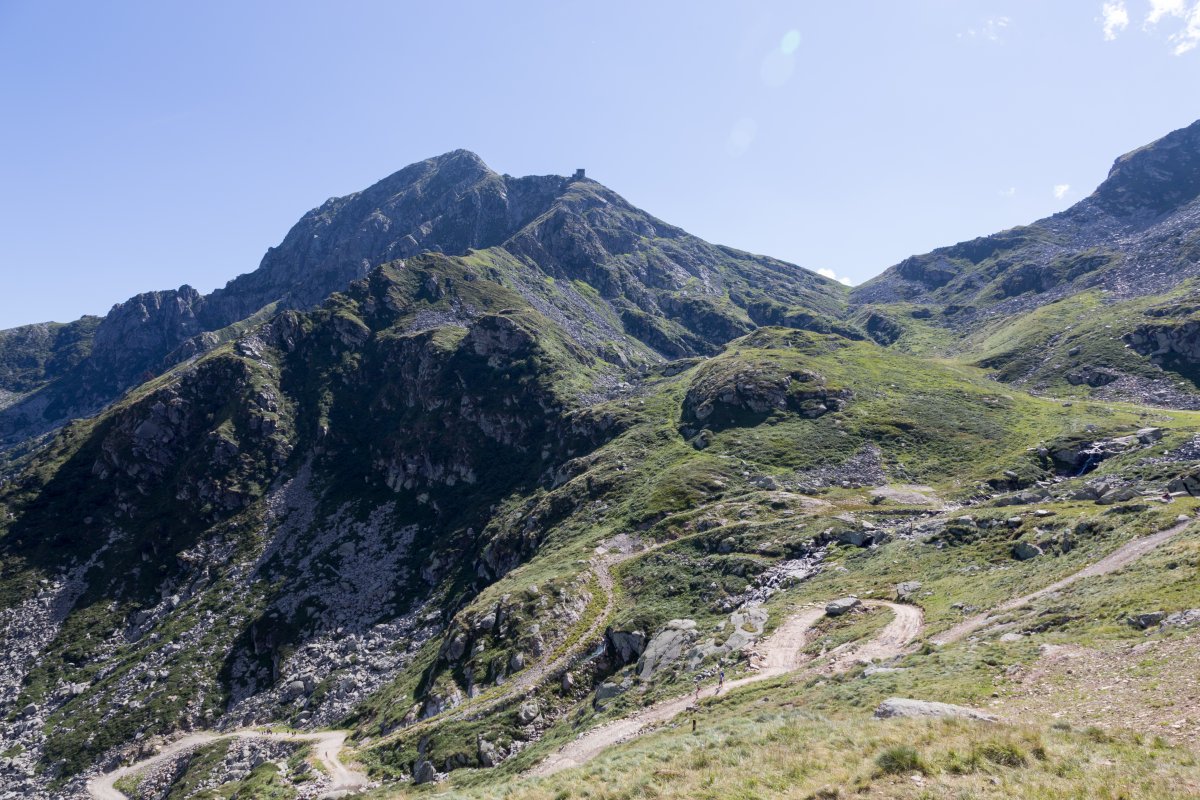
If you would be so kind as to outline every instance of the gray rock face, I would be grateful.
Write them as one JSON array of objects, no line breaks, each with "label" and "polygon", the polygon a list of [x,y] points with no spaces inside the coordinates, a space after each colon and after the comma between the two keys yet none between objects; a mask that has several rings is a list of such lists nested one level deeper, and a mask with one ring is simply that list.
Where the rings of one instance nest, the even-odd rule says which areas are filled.
[{"label": "gray rock face", "polygon": [[861,602],[858,598],[848,597],[829,602],[825,608],[826,615],[830,617],[836,617],[841,616],[861,606]]},{"label": "gray rock face", "polygon": [[595,692],[594,697],[594,706],[598,709],[604,708],[608,701],[620,695],[629,690],[632,686],[632,679],[627,677],[619,683],[611,680],[602,682]]},{"label": "gray rock face", "polygon": [[664,630],[653,637],[647,645],[637,665],[637,674],[642,681],[649,681],[655,674],[676,661],[698,637],[695,620],[681,619],[668,622]]},{"label": "gray rock face", "polygon": [[1195,496],[1200,495],[1200,469],[1194,469],[1181,473],[1169,482],[1167,488],[1169,492],[1185,492],[1190,495]]},{"label": "gray rock face", "polygon": [[840,531],[835,534],[835,538],[838,543],[844,544],[855,547],[865,547],[871,544],[874,538],[874,532],[861,529],[848,529]]},{"label": "gray rock face", "polygon": [[687,665],[690,670],[698,670],[704,662],[738,655],[762,634],[768,618],[768,612],[760,606],[748,606],[731,614],[729,622],[733,630],[723,643],[719,645],[711,638],[692,647],[687,653]]},{"label": "gray rock face", "polygon": [[1044,554],[1044,550],[1039,546],[1033,543],[1026,541],[1019,541],[1012,547],[1012,554],[1015,559],[1022,561],[1030,560]]},{"label": "gray rock face", "polygon": [[612,651],[622,665],[630,663],[639,658],[646,648],[646,635],[640,631],[610,631],[606,635]]},{"label": "gray rock face", "polygon": [[625,687],[615,682],[607,681],[602,683],[597,689],[595,694],[597,701],[603,701],[618,696],[625,691]]},{"label": "gray rock face", "polygon": [[1163,619],[1161,624],[1165,627],[1174,627],[1185,628],[1200,625],[1200,608],[1171,613]]},{"label": "gray rock face", "polygon": [[1140,443],[1144,445],[1149,445],[1162,439],[1163,431],[1161,428],[1153,427],[1147,427],[1137,430],[1136,435]]},{"label": "gray rock face", "polygon": [[421,759],[414,764],[413,773],[413,783],[418,785],[433,782],[437,780],[437,771],[432,762],[426,759]]},{"label": "gray rock face", "polygon": [[1157,611],[1137,614],[1127,618],[1128,624],[1132,627],[1142,630],[1150,628],[1164,621],[1167,617],[1166,612]]},{"label": "gray rock face", "polygon": [[1094,501],[1101,505],[1110,505],[1125,502],[1139,498],[1141,496],[1139,491],[1134,486],[1122,486],[1107,491]]},{"label": "gray rock face", "polygon": [[879,719],[896,718],[950,718],[969,719],[993,722],[997,720],[995,716],[967,707],[939,702],[923,701],[901,698],[888,698],[875,709],[874,716]]},{"label": "gray rock face", "polygon": [[519,707],[517,713],[518,722],[522,725],[528,725],[533,723],[540,717],[541,711],[538,703],[534,698],[523,702]]},{"label": "gray rock face", "polygon": [[853,398],[852,391],[828,387],[823,376],[807,371],[786,374],[773,370],[770,366],[747,363],[734,371],[717,367],[699,370],[684,399],[682,417],[684,422],[717,430],[745,424],[751,424],[774,412],[791,412],[807,418],[816,418],[845,407]]},{"label": "gray rock face", "polygon": [[506,754],[492,742],[480,737],[478,744],[477,758],[481,766],[488,767],[494,767],[500,764],[504,759]]},{"label": "gray rock face", "polygon": [[915,599],[916,595],[921,589],[923,585],[920,581],[906,581],[900,583],[895,586],[896,596],[897,601],[902,602],[910,602]]}]

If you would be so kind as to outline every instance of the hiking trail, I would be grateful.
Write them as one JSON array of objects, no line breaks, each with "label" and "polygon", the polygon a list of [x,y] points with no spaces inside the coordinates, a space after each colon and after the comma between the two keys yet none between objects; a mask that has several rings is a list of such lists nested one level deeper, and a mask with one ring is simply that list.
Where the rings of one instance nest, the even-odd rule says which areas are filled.
[{"label": "hiking trail", "polygon": [[330,779],[330,783],[322,797],[339,797],[366,788],[369,783],[367,776],[346,766],[339,757],[347,735],[346,731],[325,731],[310,733],[290,733],[241,730],[226,733],[204,732],[190,734],[167,745],[158,753],[133,764],[119,768],[89,780],[87,786],[88,795],[95,800],[128,800],[127,795],[115,788],[116,782],[125,777],[154,767],[204,745],[224,739],[263,739],[277,741],[313,742],[315,755]]},{"label": "hiking trail", "polygon": [[1183,531],[1192,523],[1188,520],[1153,534],[1131,540],[1103,558],[1060,580],[1034,592],[1009,600],[989,610],[967,618],[932,639],[933,644],[942,645],[954,642],[996,621],[1001,614],[1018,608],[1038,598],[1060,590],[1084,578],[1102,576],[1116,571],[1141,558]]},{"label": "hiking trail", "polygon": [[[609,747],[637,736],[653,725],[668,721],[690,708],[697,700],[692,692],[654,704],[625,717],[589,730],[545,759],[526,773],[530,777],[548,776],[562,770],[584,764]],[[813,669],[824,674],[835,674],[849,670],[857,663],[888,658],[902,654],[908,645],[919,635],[923,622],[923,613],[918,607],[883,601],[866,600],[862,603],[868,607],[888,607],[895,616],[876,637],[861,644],[845,645],[827,653],[826,660]],[[758,669],[754,674],[726,683],[722,693],[798,670],[811,660],[803,652],[808,632],[825,614],[823,607],[805,607],[785,621],[773,634],[759,644],[757,658],[751,662]],[[718,688],[711,686],[700,690],[700,699],[716,696]]]}]

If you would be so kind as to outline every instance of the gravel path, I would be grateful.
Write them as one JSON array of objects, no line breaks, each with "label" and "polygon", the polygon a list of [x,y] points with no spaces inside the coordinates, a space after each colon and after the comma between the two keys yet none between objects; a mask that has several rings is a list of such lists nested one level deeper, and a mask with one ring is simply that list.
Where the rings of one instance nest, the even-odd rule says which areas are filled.
[{"label": "gravel path", "polygon": [[[696,704],[696,694],[689,694],[662,701],[629,716],[592,729],[547,758],[527,773],[531,777],[545,776],[585,763],[611,746],[635,737],[653,725],[668,721]],[[809,630],[824,616],[824,607],[806,607],[790,618],[768,638],[758,645],[757,673],[725,684],[725,692],[797,670],[808,661],[803,652]],[[826,674],[847,671],[857,663],[900,655],[921,631],[923,617],[921,610],[916,607],[881,601],[865,601],[863,605],[888,607],[895,613],[894,619],[873,639],[863,644],[833,651],[818,669]],[[700,699],[715,696],[718,690],[711,686],[699,691]]]},{"label": "gravel path", "polygon": [[1139,559],[1186,529],[1192,522],[1187,521],[1145,537],[1132,540],[1101,559],[1073,574],[1037,591],[1005,602],[989,611],[967,618],[933,639],[933,643],[942,645],[954,642],[996,621],[999,615],[1020,607],[1040,597],[1060,590],[1083,578],[1100,576],[1114,572]]},{"label": "gravel path", "polygon": [[349,768],[338,758],[346,737],[345,731],[332,731],[309,733],[278,733],[247,730],[227,733],[202,732],[188,735],[169,744],[155,755],[131,765],[119,768],[89,781],[87,788],[90,797],[96,800],[128,800],[128,796],[115,788],[115,783],[126,776],[140,772],[212,742],[228,738],[261,739],[280,741],[300,741],[313,742],[316,755],[332,781],[324,796],[329,797],[340,796],[366,787],[369,782],[365,775]]},{"label": "gravel path", "polygon": [[604,609],[572,646],[550,661],[533,665],[522,670],[506,685],[502,693],[490,697],[486,696],[473,700],[468,700],[458,707],[370,742],[364,746],[373,749],[403,736],[410,736],[416,731],[451,721],[478,717],[528,694],[548,678],[565,669],[596,642],[607,626],[615,606],[615,584],[611,572],[613,567],[631,558],[644,555],[665,545],[659,544],[650,547],[609,552],[599,548],[597,554],[591,559],[590,567],[605,598]]}]

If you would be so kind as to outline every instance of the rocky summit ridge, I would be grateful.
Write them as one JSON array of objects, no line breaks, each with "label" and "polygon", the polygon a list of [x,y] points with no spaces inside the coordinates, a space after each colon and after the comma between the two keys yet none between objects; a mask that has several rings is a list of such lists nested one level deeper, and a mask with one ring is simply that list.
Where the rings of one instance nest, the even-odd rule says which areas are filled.
[{"label": "rocky summit ridge", "polygon": [[1183,796],[1196,785],[1200,708],[1181,677],[1199,663],[1200,463],[1200,122],[1121,158],[1093,195],[1048,220],[909,258],[853,291],[793,264],[708,243],[643,211],[585,175],[511,178],[462,149],[416,164],[307,213],[253,271],[204,296],[188,287],[139,295],[98,318],[0,331],[0,718],[0,798],[311,798],[367,789],[378,797],[420,796],[433,781],[455,797],[734,796],[850,797]]},{"label": "rocky summit ridge", "polygon": [[0,388],[8,396],[0,415],[0,443],[13,446],[56,427],[67,419],[92,413],[130,388],[239,334],[244,328],[286,309],[310,309],[380,265],[431,252],[461,257],[480,251],[515,289],[554,317],[581,317],[571,325],[583,342],[629,341],[608,356],[645,361],[706,352],[758,325],[785,319],[791,308],[812,319],[836,316],[845,305],[845,292],[838,284],[790,264],[708,244],[637,209],[597,182],[556,176],[513,177],[494,173],[474,153],[460,149],[404,168],[363,191],[330,200],[303,216],[277,247],[270,248],[257,269],[204,296],[190,287],[144,293],[114,307],[105,317],[59,326],[72,347],[68,358],[60,357],[40,325],[0,333]]}]

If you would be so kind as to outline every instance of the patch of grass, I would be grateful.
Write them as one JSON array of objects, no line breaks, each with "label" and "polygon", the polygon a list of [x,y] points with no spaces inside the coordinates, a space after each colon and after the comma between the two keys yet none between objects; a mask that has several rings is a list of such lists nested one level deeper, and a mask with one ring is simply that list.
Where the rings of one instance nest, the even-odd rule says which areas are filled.
[{"label": "patch of grass", "polygon": [[989,740],[979,745],[977,749],[978,754],[981,758],[998,765],[1006,767],[1022,767],[1027,764],[1028,758],[1024,750],[1018,745],[1013,742],[1005,740]]},{"label": "patch of grass", "polygon": [[894,745],[882,751],[875,759],[875,763],[882,775],[895,775],[913,773],[926,773],[928,769],[925,763],[916,749],[908,745]]}]

